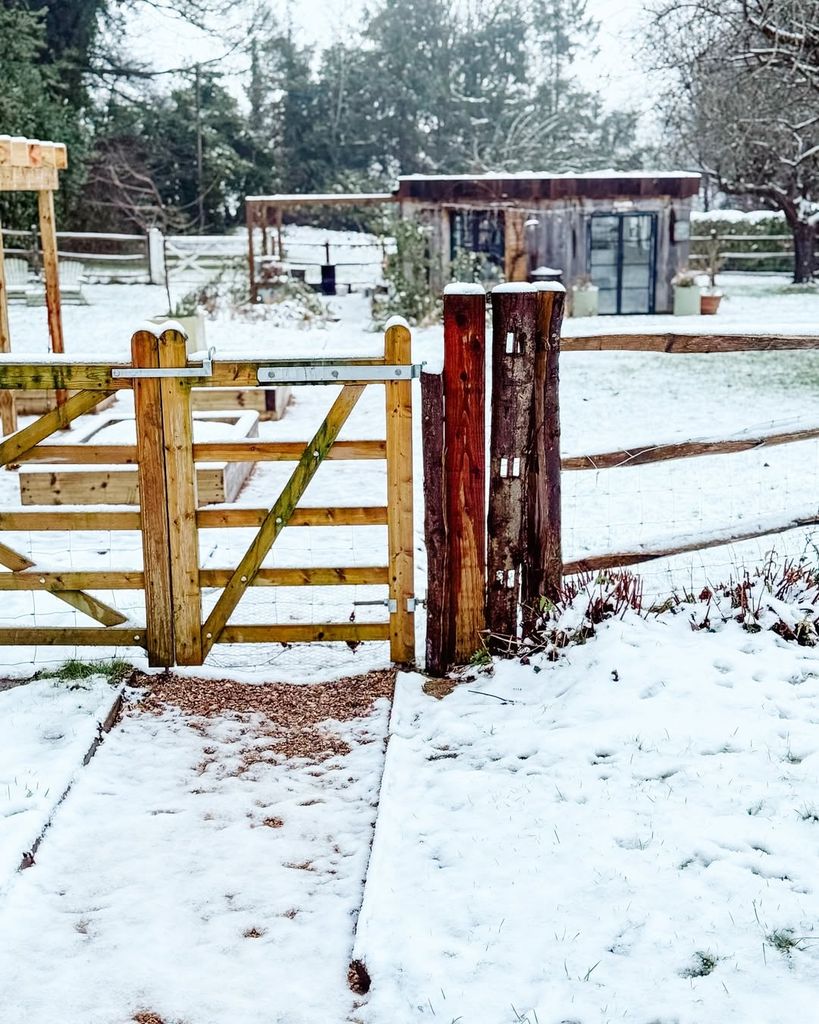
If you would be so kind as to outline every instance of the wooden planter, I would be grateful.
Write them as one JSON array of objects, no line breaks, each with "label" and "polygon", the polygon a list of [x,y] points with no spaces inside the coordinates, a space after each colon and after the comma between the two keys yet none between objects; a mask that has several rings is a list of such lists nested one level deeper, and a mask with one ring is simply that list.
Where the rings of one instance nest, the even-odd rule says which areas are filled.
[{"label": "wooden planter", "polygon": [[700,302],[701,290],[699,286],[674,286],[674,297],[673,314],[676,316],[693,316],[700,315]]},{"label": "wooden planter", "polygon": [[[130,430],[122,430],[122,424],[133,424],[133,413],[108,413],[76,440],[78,465],[24,465],[19,474],[22,505],[80,505],[97,504],[134,505],[139,503],[138,472],[136,465],[96,465],[82,464],[82,446],[106,444],[105,434],[114,432],[127,435],[125,440],[118,436],[112,444],[133,444]],[[197,463],[198,502],[202,505],[235,501],[254,467],[251,462]],[[194,413],[194,440],[204,432],[198,424],[224,424],[218,440],[235,441],[258,436],[259,415],[252,411],[240,412]]]},{"label": "wooden planter", "polygon": [[192,408],[196,411],[208,411],[247,410],[257,413],[259,420],[278,420],[283,417],[291,396],[291,388],[284,386],[273,389],[249,388],[193,388],[192,393]]},{"label": "wooden planter", "polygon": [[721,302],[722,294],[711,294],[703,293],[700,299],[700,311],[701,315],[716,315]]}]

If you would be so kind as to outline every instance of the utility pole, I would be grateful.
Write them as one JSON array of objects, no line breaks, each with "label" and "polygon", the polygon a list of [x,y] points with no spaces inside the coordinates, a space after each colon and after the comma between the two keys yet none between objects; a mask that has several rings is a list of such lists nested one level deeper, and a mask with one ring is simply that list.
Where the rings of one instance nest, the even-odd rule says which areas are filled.
[{"label": "utility pole", "polygon": [[204,231],[205,222],[204,207],[203,174],[203,142],[201,100],[201,66],[198,62],[195,67],[195,112],[197,159],[197,192],[198,214],[198,232],[201,236]]}]

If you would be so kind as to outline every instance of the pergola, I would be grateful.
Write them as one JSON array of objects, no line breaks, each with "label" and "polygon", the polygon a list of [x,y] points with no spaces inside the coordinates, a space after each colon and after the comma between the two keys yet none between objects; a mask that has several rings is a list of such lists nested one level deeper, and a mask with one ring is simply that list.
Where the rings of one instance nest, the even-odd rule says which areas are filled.
[{"label": "pergola", "polygon": [[248,233],[249,269],[251,301],[257,301],[257,284],[255,271],[254,232],[256,228],[261,229],[263,258],[273,255],[273,228],[276,236],[276,255],[279,260],[285,259],[282,233],[283,213],[286,208],[309,206],[357,206],[393,203],[398,200],[394,193],[306,193],[302,194],[278,194],[246,197],[246,218]]},{"label": "pergola", "polygon": [[[36,191],[38,196],[39,226],[42,245],[50,350],[55,353],[63,353],[63,343],[57,246],[53,194],[59,187],[58,172],[67,168],[67,152],[65,144],[4,135],[0,135],[0,192],[13,192]],[[11,351],[2,226],[0,220],[0,353],[7,353]],[[0,391],[0,420],[4,434],[9,434],[17,428],[13,392]],[[58,392],[58,402],[66,397]]]}]

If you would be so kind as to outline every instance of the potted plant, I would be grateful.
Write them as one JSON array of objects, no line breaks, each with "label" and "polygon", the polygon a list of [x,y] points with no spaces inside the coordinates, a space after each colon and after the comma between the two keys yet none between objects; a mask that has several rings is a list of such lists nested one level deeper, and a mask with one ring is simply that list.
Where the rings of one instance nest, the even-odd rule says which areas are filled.
[{"label": "potted plant", "polygon": [[700,311],[702,315],[713,315],[717,313],[723,294],[716,286],[716,277],[723,264],[719,256],[719,238],[716,230],[712,229],[706,246],[707,272],[709,281],[708,286],[701,294],[700,303]]},{"label": "potted plant", "polygon": [[593,284],[591,277],[583,274],[572,287],[572,317],[578,317],[597,316],[599,309],[599,288]]},{"label": "potted plant", "polygon": [[671,281],[674,291],[673,315],[678,316],[700,315],[700,308],[701,290],[698,284],[697,275],[688,268],[681,268]]}]

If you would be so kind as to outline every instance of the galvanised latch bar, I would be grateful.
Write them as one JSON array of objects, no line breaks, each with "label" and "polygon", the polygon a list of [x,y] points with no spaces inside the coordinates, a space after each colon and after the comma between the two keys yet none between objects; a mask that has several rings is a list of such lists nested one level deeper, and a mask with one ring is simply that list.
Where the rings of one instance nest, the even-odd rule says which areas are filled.
[{"label": "galvanised latch bar", "polygon": [[327,365],[291,365],[284,364],[258,368],[258,381],[264,384],[334,384],[356,382],[384,382],[406,380],[420,377],[422,364],[383,365],[351,365],[347,364]]}]

